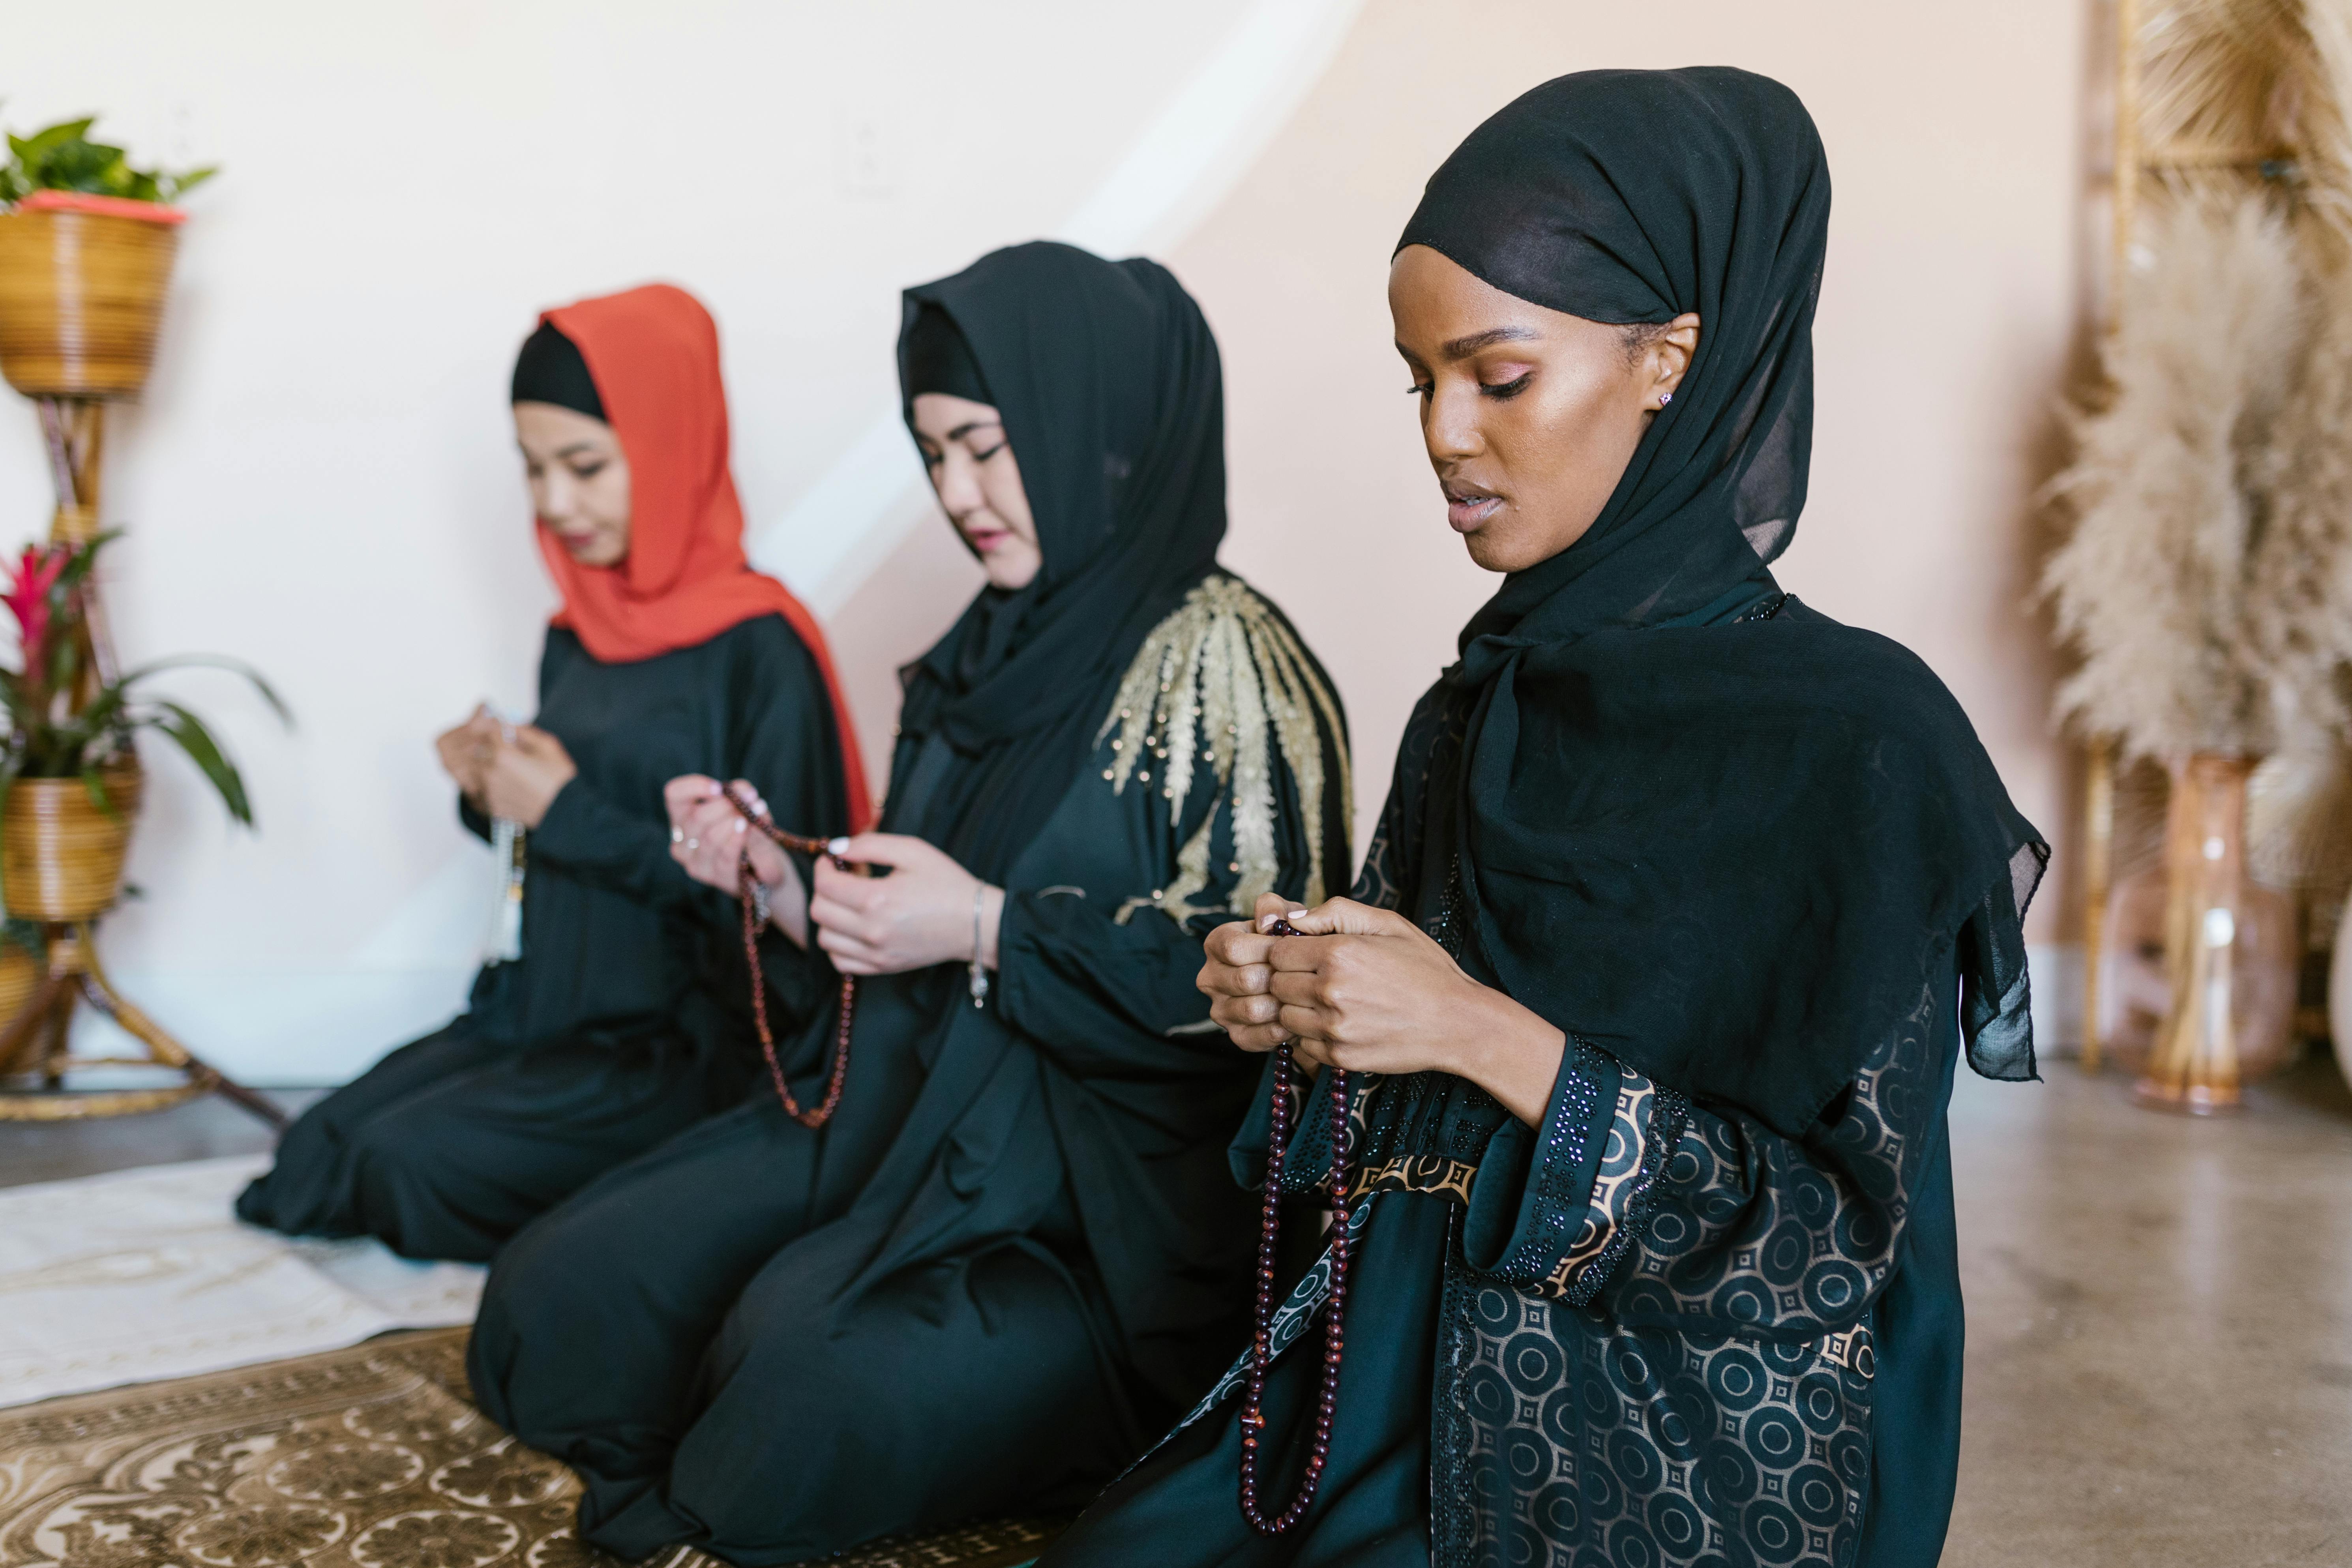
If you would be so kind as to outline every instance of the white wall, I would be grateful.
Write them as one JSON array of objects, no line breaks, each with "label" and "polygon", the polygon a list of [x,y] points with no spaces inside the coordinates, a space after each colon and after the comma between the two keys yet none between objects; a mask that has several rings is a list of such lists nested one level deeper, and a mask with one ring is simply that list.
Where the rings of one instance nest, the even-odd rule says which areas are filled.
[{"label": "white wall", "polygon": [[[194,648],[246,658],[277,680],[300,719],[290,736],[228,682],[195,676],[175,683],[222,727],[249,777],[262,831],[235,834],[190,767],[150,745],[155,784],[130,869],[148,895],[108,921],[104,949],[123,987],[221,1068],[265,1083],[337,1080],[458,1006],[487,912],[487,856],[457,830],[428,739],[484,697],[525,712],[550,591],[537,562],[503,402],[509,355],[541,306],[659,277],[695,289],[721,322],[742,487],[759,553],[823,607],[839,604],[908,520],[913,466],[890,420],[898,290],[1002,244],[1055,232],[1118,251],[1167,242],[1211,205],[1316,79],[1352,17],[1356,0],[1196,0],[1181,8],[1030,0],[1017,7],[948,3],[633,5],[596,0],[353,7],[248,0],[203,6],[128,0],[110,7],[101,44],[74,7],[19,7],[10,16],[0,121],[17,132],[91,110],[140,155],[226,165],[194,197],[165,338],[145,404],[116,416],[104,520],[131,529],[112,556],[112,610],[126,659]],[[42,530],[51,500],[29,406],[0,396],[0,545]]]},{"label": "white wall", "polygon": [[[722,323],[754,549],[829,616],[872,753],[887,742],[894,663],[924,647],[972,588],[895,426],[889,353],[898,287],[1040,232],[1165,257],[1202,301],[1225,349],[1234,524],[1227,557],[1292,612],[1348,700],[1366,810],[1377,804],[1408,702],[1448,656],[1462,614],[1492,588],[1444,529],[1392,357],[1382,287],[1387,251],[1428,173],[1462,133],[1526,85],[1580,67],[1721,62],[1771,72],[1799,89],[1822,128],[1838,191],[1818,344],[1821,384],[1812,500],[1783,579],[1831,612],[1910,642],[1958,692],[2026,813],[2063,840],[2061,753],[2046,723],[2047,648],[2030,606],[2032,488],[2049,465],[2053,408],[2079,327],[2086,19],[2095,0],[1985,0],[1968,18],[1880,0],[1689,0],[1671,11],[1584,0],[1222,0],[1179,6],[1099,3],[621,5],[609,0],[373,7],[124,0],[94,47],[85,13],[21,6],[8,18],[0,119],[16,129],[95,107],[144,152],[228,165],[194,206],[171,327],[148,405],[121,421],[108,520],[132,525],[115,574],[127,653],[213,648],[250,658],[285,683],[303,729],[281,738],[247,698],[190,678],[247,763],[263,822],[257,839],[234,835],[178,760],[156,755],[157,791],[131,868],[152,897],[110,921],[107,950],[126,987],[226,1067],[269,1082],[338,1079],[455,1008],[481,936],[486,858],[457,833],[426,742],[483,694],[524,708],[548,593],[533,552],[501,403],[508,356],[540,305],[661,275],[701,292]],[[28,410],[0,395],[0,546],[43,525],[48,500]],[[2068,1032],[2062,947],[2036,947],[2052,1034]],[[2040,945],[2063,934],[2049,894],[2032,928]]]},{"label": "white wall", "polygon": [[[1958,27],[1946,10],[1876,0],[1681,0],[1670,8],[1576,0],[1370,0],[1328,70],[1216,209],[1164,253],[1219,332],[1225,371],[1232,528],[1223,559],[1284,605],[1333,675],[1349,709],[1358,767],[1360,840],[1381,797],[1409,705],[1452,655],[1462,619],[1496,587],[1446,528],[1393,348],[1384,291],[1389,253],[1428,175],[1464,134],[1517,93],[1562,71],[1720,63],[1773,74],[1803,97],[1826,143],[1835,193],[1816,345],[1819,375],[1811,490],[1780,581],[1831,614],[1904,640],[1942,677],[1969,712],[2019,806],[2059,845],[2060,865],[2028,923],[2044,1043],[2076,1034],[2079,992],[2066,946],[2070,806],[2047,702],[2053,659],[2030,592],[2036,550],[2032,492],[2055,458],[2056,404],[2083,333],[2084,83],[2102,72],[2086,26],[2099,0],[1979,0]],[[866,711],[888,712],[887,668],[971,591],[930,530],[921,530],[845,605],[835,628]]]}]

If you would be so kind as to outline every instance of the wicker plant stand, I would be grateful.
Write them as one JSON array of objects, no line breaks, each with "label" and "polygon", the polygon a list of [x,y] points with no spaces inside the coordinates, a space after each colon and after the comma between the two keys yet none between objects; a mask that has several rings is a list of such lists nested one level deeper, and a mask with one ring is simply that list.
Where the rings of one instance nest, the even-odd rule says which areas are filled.
[{"label": "wicker plant stand", "polygon": [[[107,771],[107,809],[92,801],[79,780],[17,780],[0,809],[0,891],[13,918],[39,923],[42,957],[33,959],[14,946],[0,953],[0,1081],[37,1074],[37,1087],[0,1092],[0,1121],[55,1121],[147,1112],[215,1092],[277,1126],[286,1120],[272,1103],[199,1060],[116,990],[97,956],[94,925],[120,897],[122,863],[141,791],[136,765]],[[58,542],[84,543],[96,533],[107,402],[136,396],[146,382],[182,215],[160,206],[143,214],[32,205],[0,216],[0,374],[37,404],[58,500],[49,538]],[[98,1008],[145,1047],[146,1055],[77,1058],[68,1045],[72,1014],[83,1003]],[[118,671],[96,579],[86,587],[84,685],[74,693],[78,707]],[[158,1085],[105,1090],[67,1088],[65,1075],[86,1068],[163,1068],[171,1078]]]}]

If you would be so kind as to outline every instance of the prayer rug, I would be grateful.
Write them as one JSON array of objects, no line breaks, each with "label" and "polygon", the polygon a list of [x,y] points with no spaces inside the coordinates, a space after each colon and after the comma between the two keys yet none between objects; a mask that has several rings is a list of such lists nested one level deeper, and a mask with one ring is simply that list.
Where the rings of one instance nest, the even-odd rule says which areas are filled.
[{"label": "prayer rug", "polygon": [[234,1195],[270,1158],[257,1154],[162,1165],[0,1190],[0,1406],[145,1381],[181,1377],[350,1346],[394,1329],[452,1326],[473,1321],[485,1271],[475,1265],[408,1263],[373,1240],[292,1240],[235,1220]]},{"label": "prayer rug", "polygon": [[[562,1463],[517,1443],[472,1408],[463,1369],[465,1330],[391,1334],[361,1345],[260,1366],[66,1398],[0,1413],[0,1568],[616,1568],[573,1533],[578,1481]],[[1011,1568],[1037,1555],[1062,1521],[999,1522],[879,1542],[823,1561],[831,1568]],[[725,1568],[706,1554],[680,1548],[654,1559],[649,1568]]]}]

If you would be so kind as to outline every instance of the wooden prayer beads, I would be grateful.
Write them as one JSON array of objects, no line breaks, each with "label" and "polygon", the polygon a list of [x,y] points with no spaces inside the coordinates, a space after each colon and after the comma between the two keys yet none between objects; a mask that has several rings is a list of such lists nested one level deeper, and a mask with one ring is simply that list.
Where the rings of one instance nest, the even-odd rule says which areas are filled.
[{"label": "wooden prayer beads", "polygon": [[[1330,1120],[1334,1131],[1329,1188],[1335,1217],[1329,1237],[1330,1279],[1326,1307],[1326,1336],[1311,1447],[1298,1492],[1279,1514],[1268,1518],[1260,1502],[1258,1468],[1265,1445],[1264,1388],[1270,1360],[1282,1177],[1291,1142],[1291,1094],[1300,1077],[1289,1042],[1280,1047],[1270,1108],[1270,1142],[1263,1199],[1250,1368],[1242,1415],[1241,1504],[1245,1520],[1259,1534],[1281,1535],[1296,1525],[1310,1507],[1328,1459],[1339,1379],[1351,1237],[1349,1228],[1353,1156],[1349,1074],[1330,1067]],[[1273,935],[1299,935],[1286,921],[1276,921]]]},{"label": "wooden prayer beads", "polygon": [[[803,1110],[791,1091],[780,1066],[767,1014],[765,984],[758,947],[761,901],[755,894],[756,880],[748,849],[739,855],[739,889],[745,953],[751,974],[752,1006],[756,1030],[773,1086],[786,1114],[813,1131],[829,1122],[840,1105],[847,1068],[856,996],[856,977],[842,976],[833,1061],[824,1099],[817,1107]],[[828,852],[827,840],[789,833],[777,826],[763,808],[757,808],[730,787],[724,795],[751,826],[780,846],[809,855],[825,854],[838,868],[848,870],[849,862]]]}]

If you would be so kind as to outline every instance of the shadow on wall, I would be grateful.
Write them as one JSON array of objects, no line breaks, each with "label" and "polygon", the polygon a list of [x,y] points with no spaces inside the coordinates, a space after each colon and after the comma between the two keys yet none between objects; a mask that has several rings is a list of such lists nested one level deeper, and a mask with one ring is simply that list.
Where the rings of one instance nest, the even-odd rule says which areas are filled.
[{"label": "shadow on wall", "polygon": [[828,618],[828,635],[848,696],[877,799],[886,791],[901,690],[898,670],[931,647],[986,581],[977,563],[927,493],[915,493],[901,503],[913,516],[887,556]]}]

